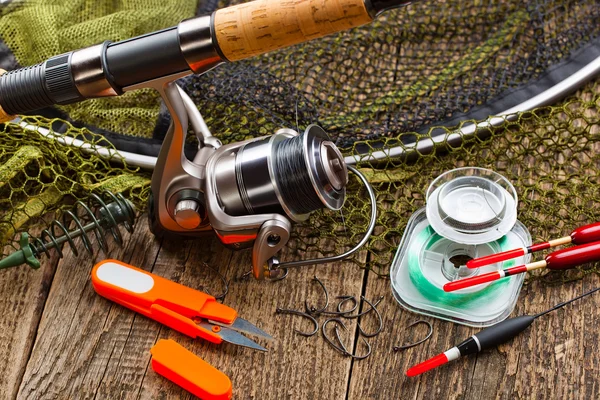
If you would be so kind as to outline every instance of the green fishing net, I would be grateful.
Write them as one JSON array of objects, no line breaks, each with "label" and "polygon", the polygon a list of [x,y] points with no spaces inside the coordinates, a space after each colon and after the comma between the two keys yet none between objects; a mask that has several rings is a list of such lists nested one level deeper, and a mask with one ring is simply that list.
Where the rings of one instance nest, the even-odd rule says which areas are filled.
[{"label": "green fishing net", "polygon": [[[432,180],[445,171],[462,166],[475,166],[492,169],[509,178],[519,194],[519,217],[537,241],[567,234],[575,227],[600,220],[600,209],[597,205],[600,192],[600,86],[593,80],[567,99],[519,115],[493,128],[484,128],[469,136],[458,129],[484,120],[526,100],[572,75],[600,54],[600,6],[596,0],[562,1],[529,1],[475,0],[471,1],[423,1],[384,14],[371,25],[238,63],[224,65],[203,75],[185,78],[180,82],[199,107],[213,133],[226,143],[271,134],[283,126],[302,130],[312,122],[323,126],[347,155],[356,155],[363,160],[374,153],[400,146],[409,156],[384,158],[375,162],[362,161],[357,164],[377,191],[379,213],[376,230],[365,250],[353,261],[385,276],[410,215],[425,204],[425,191]],[[91,189],[117,182],[114,191],[123,191],[142,208],[148,195],[149,173],[113,164],[78,149],[67,148],[17,124],[5,124],[0,135],[0,167],[0,208],[2,243],[12,243],[14,233],[39,225],[42,217],[87,195]],[[108,39],[117,40],[175,24],[201,10],[206,11],[236,3],[231,1],[120,1],[16,1],[1,9],[0,36],[17,65],[28,65],[53,55]],[[89,101],[55,110],[62,119],[28,118],[27,122],[100,145],[107,137],[119,148],[127,151],[127,142],[133,140],[153,154],[169,120],[154,92],[141,91],[118,98]],[[319,212],[299,228],[291,245],[301,258],[305,251],[317,251],[330,256],[357,243],[367,224],[370,210],[365,190],[351,177],[348,200],[341,213]],[[544,280],[574,280],[597,268],[597,264],[562,274],[544,274]],[[433,151],[418,152],[413,149],[431,138],[438,142]]]}]

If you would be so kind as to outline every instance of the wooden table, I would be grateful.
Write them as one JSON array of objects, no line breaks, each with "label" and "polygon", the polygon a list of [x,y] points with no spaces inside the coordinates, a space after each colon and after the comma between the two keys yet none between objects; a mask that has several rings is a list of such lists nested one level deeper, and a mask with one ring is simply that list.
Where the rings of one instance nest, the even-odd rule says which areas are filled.
[{"label": "wooden table", "polygon": [[[150,349],[160,338],[172,338],[228,375],[233,383],[235,399],[433,399],[452,398],[477,399],[500,398],[598,398],[600,394],[600,368],[598,323],[600,295],[594,296],[541,319],[513,342],[476,356],[465,358],[418,378],[409,379],[403,374],[409,366],[447,349],[471,335],[476,330],[430,318],[434,331],[432,338],[423,345],[401,352],[394,352],[391,347],[415,339],[427,331],[422,324],[413,331],[405,332],[403,327],[422,317],[403,310],[392,297],[390,282],[347,262],[292,271],[286,280],[279,282],[233,281],[224,302],[239,311],[240,315],[272,334],[276,341],[265,344],[271,351],[263,353],[229,345],[212,345],[200,340],[194,341],[98,296],[91,287],[90,272],[94,262],[85,253],[77,257],[68,252],[64,259],[45,259],[39,271],[22,267],[0,272],[0,365],[4,366],[0,379],[0,399],[184,399],[193,397],[149,369]],[[204,287],[216,293],[222,290],[221,281],[203,263],[216,268],[230,280],[250,269],[249,252],[234,253],[224,248],[212,237],[187,242],[157,241],[149,231],[145,218],[141,218],[134,233],[127,236],[123,249],[113,245],[109,256],[132,264],[192,287]],[[364,295],[371,300],[385,295],[381,308],[386,326],[380,335],[370,340],[374,352],[367,360],[354,361],[333,350],[323,339],[321,333],[307,339],[293,332],[293,328],[308,329],[311,325],[302,318],[275,314],[276,306],[300,309],[306,297],[313,304],[322,304],[322,292],[311,280],[316,273],[332,294]],[[559,286],[549,286],[537,281],[524,287],[513,315],[537,312],[598,285],[598,277],[588,276],[583,280]],[[344,336],[348,344],[355,342],[357,327],[354,319]],[[371,315],[362,321],[364,329],[372,329],[377,321]]]}]

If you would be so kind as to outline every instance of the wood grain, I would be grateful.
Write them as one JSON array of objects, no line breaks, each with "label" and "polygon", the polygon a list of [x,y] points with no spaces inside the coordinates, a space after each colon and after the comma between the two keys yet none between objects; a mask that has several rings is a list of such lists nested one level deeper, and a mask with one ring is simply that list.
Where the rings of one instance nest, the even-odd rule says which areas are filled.
[{"label": "wood grain", "polygon": [[49,259],[42,259],[40,269],[34,270],[26,265],[0,271],[0,363],[3,367],[0,376],[0,398],[5,399],[15,398],[27,364],[31,350],[33,346],[38,326],[51,285],[58,260],[56,256]]},{"label": "wood grain", "polygon": [[[361,289],[363,272],[355,266],[340,263],[327,267],[323,266],[292,271],[287,279],[279,282],[259,282],[252,279],[231,282],[229,293],[223,302],[236,309],[242,317],[259,326],[274,337],[274,342],[258,341],[270,350],[267,354],[226,344],[216,346],[201,340],[193,340],[163,327],[158,338],[172,338],[229,376],[232,381],[234,398],[249,399],[288,399],[313,398],[344,399],[349,373],[350,361],[334,351],[322,339],[319,334],[309,338],[302,337],[293,332],[294,327],[304,329],[303,321],[288,316],[276,315],[274,310],[278,306],[301,309],[305,298],[314,303],[322,301],[322,294],[310,281],[316,273],[333,293],[347,293],[358,295]],[[139,399],[173,398],[188,398],[185,391],[169,383],[150,370],[144,379]],[[202,262],[207,260],[207,251],[194,246],[181,269],[180,282],[192,287],[198,287]],[[251,267],[250,253],[246,252],[227,252],[231,257],[230,263],[217,259],[211,260],[228,279],[236,279]],[[214,240],[207,243],[215,251],[225,251],[219,243]],[[174,249],[169,249],[170,244],[166,243],[161,253],[168,257]],[[172,263],[167,269],[173,269]]]},{"label": "wood grain", "polygon": [[[77,258],[72,252],[65,250],[65,258],[60,260],[37,332],[36,340],[27,365],[17,398],[24,399],[93,398],[106,370],[115,357],[119,357],[128,338],[130,329],[122,326],[132,326],[133,315],[107,301],[95,294],[90,281],[90,273],[95,261],[83,251]],[[158,245],[153,239],[146,226],[140,225],[132,236],[125,235],[126,239],[124,248],[118,248],[113,242],[111,257],[143,265],[152,265],[158,251]]]},{"label": "wood grain", "polygon": [[[155,373],[149,366],[150,356],[149,349],[161,338],[171,338],[227,374],[233,382],[236,398],[274,399],[291,398],[344,398],[350,371],[350,360],[331,349],[318,334],[308,339],[293,333],[293,327],[304,327],[301,319],[274,314],[276,306],[301,309],[305,298],[315,304],[322,302],[322,292],[311,280],[316,273],[332,293],[360,295],[364,272],[354,265],[341,263],[292,271],[288,279],[276,283],[233,280],[251,267],[249,252],[230,252],[211,236],[186,242],[166,241],[160,245],[149,231],[145,219],[141,219],[134,234],[126,240],[125,248],[112,251],[109,255],[186,285],[216,294],[223,290],[221,281],[212,270],[205,267],[205,262],[233,281],[224,302],[238,310],[242,316],[273,335],[275,342],[258,341],[271,350],[266,354],[226,344],[213,345],[201,340],[193,340],[96,295],[91,286],[89,275],[94,262],[84,255],[76,257],[69,253],[59,263],[29,359],[16,398],[23,399],[97,398],[102,399],[187,399],[193,396]],[[16,389],[17,384],[8,382],[1,387]],[[354,338],[350,333],[346,342],[352,347]],[[9,358],[15,350],[3,353]],[[355,325],[349,324],[350,332],[354,332]],[[322,379],[323,371],[327,371],[327,379]]]},{"label": "wood grain", "polygon": [[[409,367],[451,347],[474,333],[474,329],[410,313],[399,306],[391,295],[390,282],[346,262],[291,271],[287,280],[273,283],[234,279],[250,268],[250,253],[228,251],[212,236],[184,242],[172,241],[157,242],[149,231],[145,218],[141,218],[134,234],[126,237],[125,246],[121,249],[112,244],[111,256],[186,285],[216,294],[223,291],[222,282],[205,262],[233,281],[224,302],[239,311],[240,315],[273,335],[275,342],[258,341],[271,350],[266,354],[225,344],[219,346],[188,338],[96,295],[91,286],[89,275],[94,261],[84,254],[77,257],[67,250],[64,260],[47,259],[39,272],[25,268],[1,271],[0,280],[0,360],[5,366],[0,382],[0,399],[193,399],[190,394],[153,372],[149,365],[149,350],[160,338],[171,338],[228,375],[233,382],[235,398],[250,399],[441,399],[536,398],[587,399],[600,397],[598,349],[600,295],[595,295],[542,318],[512,342],[472,357],[466,357],[412,380],[403,375]],[[322,304],[322,291],[311,280],[315,273],[324,282],[332,296],[344,294],[364,295],[369,299],[386,296],[380,306],[385,326],[381,334],[368,340],[374,350],[367,360],[353,361],[332,350],[318,334],[308,339],[293,333],[294,328],[306,329],[310,325],[300,318],[273,314],[277,306],[301,309],[305,298],[312,304]],[[535,313],[597,286],[600,282],[598,276],[588,276],[580,281],[553,286],[538,281],[524,287],[513,315]],[[403,328],[419,319],[426,319],[433,324],[434,334],[424,345],[399,352],[392,351],[393,346],[413,341],[427,332],[423,324],[408,332]],[[356,348],[357,323],[353,320],[345,337],[350,348]],[[371,314],[360,321],[365,331],[376,329],[376,319]],[[283,260],[293,256],[284,253]]]},{"label": "wood grain", "polygon": [[228,60],[235,61],[247,58],[366,24],[372,21],[362,0],[257,0],[215,11],[215,29],[217,41],[222,52]]}]

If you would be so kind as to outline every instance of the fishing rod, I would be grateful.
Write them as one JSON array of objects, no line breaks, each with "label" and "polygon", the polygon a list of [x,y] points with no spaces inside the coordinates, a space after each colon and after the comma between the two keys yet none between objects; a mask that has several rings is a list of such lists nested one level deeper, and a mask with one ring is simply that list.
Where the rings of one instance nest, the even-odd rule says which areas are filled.
[{"label": "fishing rod", "polygon": [[[367,180],[356,168],[347,166],[341,153],[322,128],[312,124],[302,133],[283,128],[272,135],[223,145],[211,133],[196,105],[174,81],[192,73],[201,74],[223,63],[237,61],[370,23],[383,11],[409,4],[404,0],[297,0],[290,2],[275,0],[257,0],[218,10],[211,14],[186,20],[173,27],[115,43],[109,41],[53,57],[39,64],[0,74],[0,122],[11,120],[15,115],[57,104],[68,104],[94,98],[116,96],[139,89],[152,88],[159,92],[172,118],[153,171],[148,207],[149,225],[155,237],[194,237],[213,232],[225,246],[235,249],[252,248],[253,275],[258,279],[278,279],[289,268],[335,261],[353,254],[364,244],[373,231],[376,217],[376,198]],[[337,256],[295,261],[281,262],[276,257],[289,240],[293,223],[305,221],[312,212],[323,209],[340,210],[345,200],[349,171],[357,176],[369,195],[372,212],[363,237],[353,248]],[[183,152],[189,127],[198,140],[198,150],[193,160],[187,159]]]},{"label": "fishing rod", "polygon": [[568,248],[553,252],[547,255],[544,260],[491,272],[476,276],[447,283],[443,288],[445,292],[451,292],[485,283],[495,281],[506,277],[531,271],[538,269],[545,268],[553,270],[564,270],[573,268],[586,263],[600,261],[600,241],[598,241]]},{"label": "fishing rod", "polygon": [[537,243],[527,247],[510,250],[470,260],[465,264],[469,268],[479,268],[487,265],[504,261],[551,248],[572,243],[577,245],[584,244],[596,241],[600,241],[600,222],[595,223],[579,227],[572,231],[570,235],[540,243]]},{"label": "fishing rod", "polygon": [[600,290],[599,287],[567,301],[560,303],[549,309],[534,315],[525,315],[508,319],[483,330],[472,336],[456,346],[442,353],[435,356],[428,360],[410,368],[405,374],[409,377],[413,377],[445,364],[466,355],[478,353],[482,351],[499,345],[507,342],[512,339],[525,330],[538,318],[563,307],[575,301],[590,295]]},{"label": "fishing rod", "polygon": [[272,51],[370,23],[382,12],[408,4],[407,0],[302,0],[291,2],[282,2],[278,0],[258,0],[218,10],[211,14],[182,21],[179,25],[115,43],[108,41],[82,49],[55,56],[42,63],[8,72],[0,76],[0,121],[8,121],[16,115],[57,104],[69,104],[92,98],[116,96],[133,89],[152,87],[151,82],[169,77],[203,73],[222,63],[242,60]]}]

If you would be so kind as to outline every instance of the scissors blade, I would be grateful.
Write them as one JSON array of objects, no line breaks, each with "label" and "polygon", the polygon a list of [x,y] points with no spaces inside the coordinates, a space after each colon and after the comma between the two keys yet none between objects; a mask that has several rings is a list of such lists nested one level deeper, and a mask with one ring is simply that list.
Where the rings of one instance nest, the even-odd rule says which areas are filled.
[{"label": "scissors blade", "polygon": [[233,344],[265,352],[269,350],[261,346],[250,339],[235,331],[226,327],[218,326],[221,328],[217,331],[213,329],[215,325],[208,322],[202,321],[197,324],[205,329],[213,332],[220,336],[223,341]]},{"label": "scissors blade", "polygon": [[244,333],[255,336],[265,339],[270,340],[274,340],[273,337],[268,334],[253,324],[242,318],[237,317],[232,324],[228,324],[216,321],[210,320],[208,321],[212,324],[227,328],[241,333]]}]

